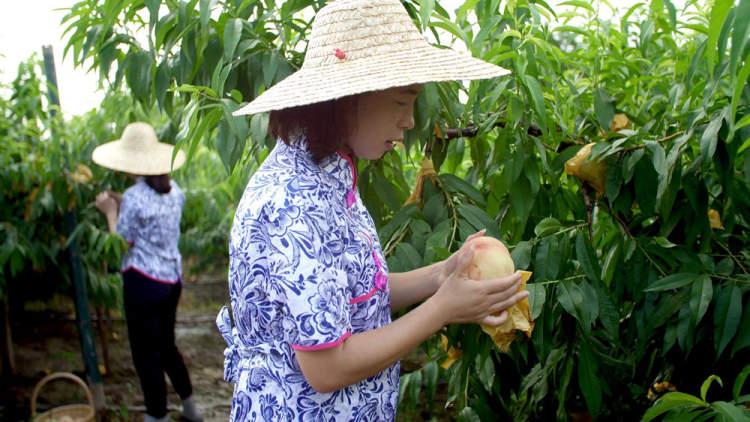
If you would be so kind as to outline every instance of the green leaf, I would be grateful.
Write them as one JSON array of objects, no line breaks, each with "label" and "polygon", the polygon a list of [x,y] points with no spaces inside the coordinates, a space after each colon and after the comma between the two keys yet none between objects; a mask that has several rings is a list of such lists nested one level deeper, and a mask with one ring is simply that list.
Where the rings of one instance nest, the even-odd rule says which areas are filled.
[{"label": "green leaf", "polygon": [[703,383],[701,387],[701,399],[706,402],[706,396],[712,382],[716,381],[720,386],[721,387],[723,387],[723,383],[720,377],[719,377],[715,375],[710,375]]},{"label": "green leaf", "polygon": [[139,100],[143,102],[147,102],[151,91],[151,76],[152,58],[150,53],[145,51],[140,50],[129,54],[129,61],[125,76],[128,84],[132,91],[134,96]]},{"label": "green leaf", "polygon": [[527,284],[527,289],[529,293],[528,297],[531,316],[533,320],[537,320],[541,314],[545,304],[546,300],[546,290],[544,285],[537,283]]},{"label": "green leaf", "polygon": [[619,243],[616,243],[607,253],[604,259],[602,269],[601,278],[605,285],[609,286],[614,276],[617,269],[620,264],[619,260],[621,252],[621,247]]},{"label": "green leaf", "polygon": [[582,0],[567,0],[558,3],[558,6],[572,6],[575,8],[582,8],[592,13],[597,13],[592,6],[591,2]]},{"label": "green leaf", "polygon": [[241,37],[243,24],[242,20],[238,18],[231,18],[225,23],[224,32],[224,58],[225,62],[230,62],[234,57],[234,53]]},{"label": "green leaf", "polygon": [[477,414],[472,408],[467,406],[468,407],[464,407],[458,415],[458,422],[481,422],[481,420]]},{"label": "green leaf", "polygon": [[270,87],[273,83],[276,78],[280,63],[281,60],[279,55],[275,52],[271,52],[268,56],[264,57],[262,64],[262,70],[264,83],[266,87]]},{"label": "green leaf", "polygon": [[750,414],[744,408],[734,404],[723,401],[716,401],[711,403],[711,407],[716,410],[717,413],[722,416],[722,421],[731,422],[746,422],[750,421]]},{"label": "green leaf", "polygon": [[465,195],[471,199],[480,206],[482,207],[486,206],[486,201],[483,195],[473,186],[464,180],[452,174],[446,174],[448,173],[439,175],[440,180],[445,186],[445,187],[449,192],[453,192]]},{"label": "green leaf", "polygon": [[599,125],[604,131],[608,131],[611,122],[615,114],[615,110],[613,102],[611,98],[603,88],[597,88],[594,93],[594,109]]},{"label": "green leaf", "polygon": [[662,236],[658,236],[654,237],[654,242],[661,247],[667,249],[673,248],[678,245],[671,242],[666,238]]},{"label": "green leaf", "polygon": [[[252,116],[250,122],[250,135],[253,142],[257,144],[262,144],[267,136],[268,130],[268,121],[269,117],[268,113],[260,113]],[[240,119],[245,120],[244,116],[236,116],[235,119]]]},{"label": "green leaf", "polygon": [[733,388],[733,398],[737,401],[740,396],[743,387],[746,380],[750,374],[750,365],[746,365],[743,369],[739,374],[736,379]]},{"label": "green leaf", "polygon": [[412,383],[413,373],[409,373],[404,375],[399,378],[400,383],[399,384],[399,402],[402,403],[405,401],[407,391],[409,391],[409,388]]},{"label": "green leaf", "polygon": [[421,24],[423,31],[427,27],[430,20],[430,16],[431,16],[435,6],[435,0],[422,0],[420,3],[420,16]]},{"label": "green leaf", "polygon": [[542,88],[538,81],[533,77],[529,75],[525,75],[524,80],[534,105],[535,110],[539,118],[538,122],[542,128],[542,129],[546,131],[547,114],[546,113],[546,104],[544,100]]},{"label": "green leaf", "polygon": [[425,389],[425,398],[428,403],[432,403],[435,398],[436,388],[437,390],[439,372],[438,365],[436,361],[431,361],[424,366],[422,370]]},{"label": "green leaf", "polygon": [[670,392],[659,398],[653,406],[647,410],[642,419],[642,422],[648,422],[669,411],[680,408],[701,407],[705,407],[708,405],[696,397],[685,393],[677,392]]},{"label": "green leaf", "polygon": [[726,18],[733,4],[733,0],[715,0],[711,9],[708,32],[708,36],[706,54],[710,68],[712,69],[716,62],[716,58],[718,47],[718,39]]},{"label": "green leaf", "polygon": [[211,0],[200,0],[200,23],[202,31],[207,31],[210,17],[211,10],[210,5],[211,7]]},{"label": "green leaf", "polygon": [[372,185],[376,193],[379,200],[391,210],[396,210],[400,209],[404,199],[399,197],[399,193],[395,190],[392,182],[388,180],[382,170],[383,169],[377,169],[373,174],[373,183]]},{"label": "green leaf", "polygon": [[535,235],[538,237],[543,237],[554,233],[560,230],[561,226],[560,222],[554,217],[548,217],[541,220],[537,225],[534,230]]},{"label": "green leaf", "polygon": [[403,225],[408,223],[411,219],[419,210],[417,206],[413,204],[401,208],[387,224],[380,229],[379,236],[386,244],[391,240],[391,238]]},{"label": "green leaf", "polygon": [[599,318],[610,337],[614,339],[618,338],[619,336],[620,313],[618,308],[610,297],[607,290],[602,286],[598,286],[595,290],[598,298],[599,308]]},{"label": "green leaf", "polygon": [[601,270],[596,254],[590,244],[581,231],[579,231],[576,237],[576,257],[587,277],[594,282],[599,282],[600,278]]},{"label": "green leaf", "polygon": [[691,321],[692,327],[697,327],[705,314],[712,299],[713,295],[713,288],[711,278],[707,275],[701,275],[693,281],[691,292],[690,307],[692,315]]},{"label": "green leaf", "polygon": [[592,324],[598,315],[598,300],[596,293],[590,285],[584,281],[576,284],[570,281],[563,281],[558,284],[558,301],[566,312],[567,312],[577,319],[583,328],[584,332],[588,333]]},{"label": "green leaf", "polygon": [[531,254],[533,246],[532,242],[523,241],[518,243],[512,251],[511,254],[516,269],[528,269],[529,265],[531,261]]},{"label": "green leaf", "polygon": [[158,15],[159,9],[161,2],[161,0],[143,0],[149,12],[149,22],[150,30],[153,30],[153,28],[158,19]]},{"label": "green leaf", "polygon": [[732,355],[741,350],[747,347],[750,347],[750,312],[743,312],[742,318],[732,349]]},{"label": "green leaf", "polygon": [[460,204],[457,209],[459,215],[472,225],[475,230],[478,231],[483,229],[487,229],[487,234],[493,237],[499,237],[500,234],[497,223],[490,218],[485,211],[471,204]]},{"label": "green leaf", "polygon": [[171,81],[168,64],[167,62],[161,62],[157,67],[156,75],[155,80],[155,91],[157,102],[160,108],[164,109],[165,105],[164,104],[167,92],[170,86]]},{"label": "green leaf", "polygon": [[646,289],[643,290],[646,292],[654,292],[678,289],[694,282],[700,275],[693,273],[677,273],[662,278],[653,283]]},{"label": "green leaf", "polygon": [[[477,365],[477,374],[483,386],[488,393],[491,393],[495,378],[495,368],[493,360],[488,356],[484,358],[482,365]],[[480,355],[478,355],[476,360],[480,361]]]},{"label": "green leaf", "polygon": [[652,164],[647,160],[640,160],[635,167],[635,185],[636,201],[643,212],[646,216],[650,216],[654,214],[656,202],[656,192],[658,184],[653,182],[659,177],[653,168]]},{"label": "green leaf", "polygon": [[644,155],[644,149],[639,149],[627,155],[623,169],[623,183],[629,183],[635,172],[636,166]]},{"label": "green leaf", "polygon": [[399,243],[396,249],[396,253],[401,261],[408,265],[408,270],[416,269],[422,267],[422,258],[417,250],[411,244],[405,243]]},{"label": "green leaf", "polygon": [[[750,148],[750,138],[744,141],[744,142],[738,150],[738,154],[744,152]],[[746,166],[750,161],[750,160],[748,160],[747,162],[746,160]]]},{"label": "green leaf", "polygon": [[744,48],[747,44],[748,36],[748,30],[750,27],[750,0],[740,0],[738,5],[736,8],[734,27],[732,37],[732,44],[730,58],[730,71],[734,73],[738,64],[741,59],[741,54],[745,51]]},{"label": "green leaf", "polygon": [[721,127],[724,115],[723,113],[720,113],[714,117],[706,127],[701,137],[701,156],[704,163],[708,163],[712,159],[716,149],[718,137],[718,133]]},{"label": "green leaf", "polygon": [[658,142],[652,141],[645,141],[646,148],[651,152],[651,159],[653,167],[658,176],[658,186],[655,200],[657,204],[661,204],[661,199],[669,183],[669,176],[670,170],[667,165],[666,156],[664,149]]},{"label": "green leaf", "polygon": [[590,349],[587,341],[582,341],[578,361],[578,376],[579,384],[588,408],[592,416],[596,418],[601,410],[602,400],[602,388],[600,384],[600,378],[598,374],[596,358]]},{"label": "green leaf", "polygon": [[[750,125],[750,114],[748,114],[743,117],[740,121],[735,124],[735,130],[738,130],[748,125]],[[748,0],[748,3],[750,3],[750,0]],[[738,151],[741,152],[743,151]]]},{"label": "green leaf", "polygon": [[551,280],[557,277],[559,270],[561,258],[559,251],[559,243],[555,236],[543,238],[536,248],[536,254],[533,267],[536,272],[536,276],[538,281]]},{"label": "green leaf", "polygon": [[720,357],[723,351],[735,335],[739,326],[740,320],[742,313],[742,293],[739,287],[735,285],[727,285],[720,289],[717,294],[717,298],[714,313],[714,336],[717,353]]},{"label": "green leaf", "polygon": [[[734,121],[737,111],[738,106],[740,103],[740,98],[742,94],[743,90],[746,85],[747,81],[750,76],[750,59],[746,59],[745,63],[737,75],[737,79],[734,83],[734,91],[730,107],[731,111],[730,112],[731,121]],[[730,138],[726,141],[729,142]]]}]

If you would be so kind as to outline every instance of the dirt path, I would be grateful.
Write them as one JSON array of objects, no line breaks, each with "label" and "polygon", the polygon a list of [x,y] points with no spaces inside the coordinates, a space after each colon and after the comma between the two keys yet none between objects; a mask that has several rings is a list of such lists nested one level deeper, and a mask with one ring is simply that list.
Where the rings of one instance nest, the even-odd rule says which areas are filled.
[{"label": "dirt path", "polygon": [[[13,332],[16,358],[17,376],[2,382],[0,392],[0,420],[12,422],[28,420],[30,398],[34,385],[46,374],[60,371],[81,374],[83,367],[72,305],[68,298],[60,298],[44,309],[26,311],[22,321],[14,321]],[[177,344],[189,369],[197,402],[207,421],[227,421],[233,387],[222,379],[224,342],[215,327],[215,314],[228,297],[225,280],[214,281],[186,282],[178,310],[176,329]],[[107,407],[104,420],[121,421],[141,421],[144,407],[137,376],[133,367],[124,319],[116,315],[109,337],[110,372],[103,375],[103,381]],[[84,398],[70,383],[51,383],[41,394],[40,405],[44,402],[55,405],[80,401]],[[170,414],[175,421],[179,416],[180,399],[169,386]],[[97,337],[99,364],[103,366],[102,354]]]},{"label": "dirt path", "polygon": [[[35,384],[46,375],[53,372],[73,372],[82,377],[83,367],[73,305],[69,297],[60,297],[53,301],[27,305],[22,318],[13,320],[13,336],[16,358],[17,375],[11,379],[0,381],[0,422],[29,421],[29,401]],[[176,341],[190,372],[196,400],[207,422],[223,422],[228,420],[233,386],[223,381],[223,352],[225,345],[215,326],[215,316],[222,305],[228,301],[226,279],[214,278],[197,281],[186,281],[178,310],[176,329]],[[142,421],[145,409],[137,376],[132,363],[125,322],[119,314],[114,318],[108,340],[110,371],[102,376],[107,406],[102,421]],[[40,405],[53,406],[85,401],[84,396],[71,384],[61,382],[52,384],[41,393]],[[408,412],[399,411],[398,421],[453,420],[439,404],[421,403],[420,409]],[[169,386],[169,409],[172,420],[178,420],[180,413],[180,399]],[[104,365],[98,336],[96,340],[100,367]],[[402,370],[416,365],[408,360],[402,364]],[[441,384],[438,392],[444,397],[446,386]]]}]

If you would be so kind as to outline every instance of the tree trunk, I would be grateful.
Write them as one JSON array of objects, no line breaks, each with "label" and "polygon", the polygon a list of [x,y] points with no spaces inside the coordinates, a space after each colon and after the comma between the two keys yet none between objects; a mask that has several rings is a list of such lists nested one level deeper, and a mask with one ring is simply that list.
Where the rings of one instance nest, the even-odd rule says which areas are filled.
[{"label": "tree trunk", "polygon": [[13,345],[8,302],[7,294],[0,301],[0,312],[2,315],[2,347],[0,363],[0,371],[3,377],[8,377],[15,374],[15,363]]},{"label": "tree trunk", "polygon": [[104,306],[96,306],[97,324],[98,331],[104,364],[104,372],[109,375],[110,371],[110,363],[108,349],[108,333],[109,331],[107,326],[109,322],[108,316],[108,312],[102,308]]}]

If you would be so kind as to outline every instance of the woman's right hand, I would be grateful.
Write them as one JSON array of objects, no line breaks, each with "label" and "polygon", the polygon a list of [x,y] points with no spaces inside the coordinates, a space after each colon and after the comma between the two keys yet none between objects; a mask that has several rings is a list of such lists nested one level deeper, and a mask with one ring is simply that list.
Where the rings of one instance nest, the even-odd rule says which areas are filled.
[{"label": "woman's right hand", "polygon": [[111,197],[114,199],[118,206],[121,204],[122,200],[122,193],[117,192],[112,190],[107,190],[106,193]]},{"label": "woman's right hand", "polygon": [[97,195],[95,201],[95,205],[104,215],[116,214],[118,209],[118,202],[107,192],[102,192]]},{"label": "woman's right hand", "polygon": [[438,302],[438,309],[442,309],[446,324],[451,323],[479,323],[494,326],[502,324],[507,318],[507,309],[529,295],[527,291],[517,292],[522,277],[518,272],[502,278],[483,280],[475,280],[470,278],[468,274],[474,254],[474,246],[469,246],[458,256],[454,270],[444,281],[432,299]]}]

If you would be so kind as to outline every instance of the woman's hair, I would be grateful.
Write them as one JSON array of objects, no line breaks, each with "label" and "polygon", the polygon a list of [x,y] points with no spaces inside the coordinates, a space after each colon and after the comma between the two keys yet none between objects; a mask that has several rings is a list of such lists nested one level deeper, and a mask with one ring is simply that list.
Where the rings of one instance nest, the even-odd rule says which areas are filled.
[{"label": "woman's hair", "polygon": [[345,139],[353,134],[356,123],[356,114],[359,95],[354,95],[324,102],[272,111],[269,118],[269,130],[272,136],[288,144],[294,141],[296,136],[300,134],[304,136],[310,152],[315,162],[319,163],[324,158],[340,150],[344,145]]},{"label": "woman's hair", "polygon": [[167,174],[162,174],[164,175],[145,176],[145,181],[147,185],[158,193],[163,194],[169,193],[171,191],[170,176]]}]

